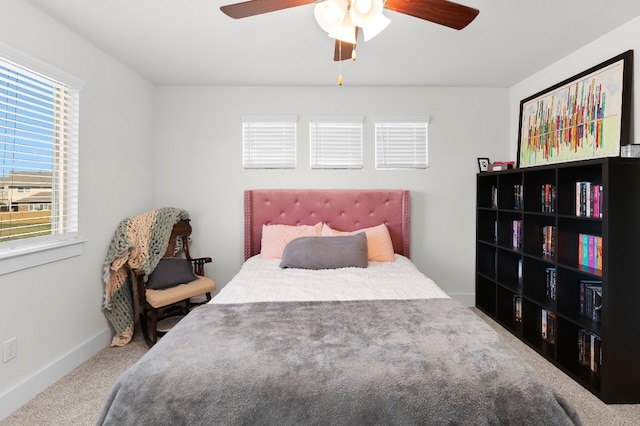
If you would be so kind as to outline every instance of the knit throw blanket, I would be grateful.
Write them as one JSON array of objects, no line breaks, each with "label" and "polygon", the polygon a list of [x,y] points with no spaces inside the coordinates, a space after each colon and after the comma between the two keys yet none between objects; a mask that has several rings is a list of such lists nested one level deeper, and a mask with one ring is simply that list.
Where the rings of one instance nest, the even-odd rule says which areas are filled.
[{"label": "knit throw blanket", "polygon": [[182,209],[168,207],[153,210],[121,221],[114,234],[104,264],[104,272],[103,279],[105,284],[104,311],[107,318],[115,330],[115,335],[112,340],[111,346],[124,346],[132,339],[134,328],[134,304],[132,298],[132,279],[129,272],[132,269],[139,269],[149,276],[165,253],[173,226],[180,220],[189,219],[189,213]]}]

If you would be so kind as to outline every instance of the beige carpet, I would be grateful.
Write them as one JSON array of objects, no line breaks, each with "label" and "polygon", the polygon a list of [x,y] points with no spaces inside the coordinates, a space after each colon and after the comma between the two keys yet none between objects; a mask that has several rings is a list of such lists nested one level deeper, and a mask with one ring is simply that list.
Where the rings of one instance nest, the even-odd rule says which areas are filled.
[{"label": "beige carpet", "polygon": [[105,348],[91,358],[45,390],[19,409],[0,422],[1,426],[37,426],[41,425],[70,426],[95,425],[105,399],[119,375],[136,362],[148,349],[141,335],[136,335],[130,343],[123,347]]},{"label": "beige carpet", "polygon": [[585,426],[640,426],[640,404],[623,404],[608,405],[604,403],[560,370],[544,359],[537,353],[476,308],[471,308],[475,312],[497,331],[501,334],[505,341],[513,346],[521,355],[527,361],[571,403],[577,411]]},{"label": "beige carpet", "polygon": [[[17,426],[62,425],[67,426],[94,425],[102,407],[103,402],[113,384],[121,373],[148,350],[141,336],[136,336],[131,343],[121,348],[106,348],[47,389],[4,420],[0,422],[0,426]],[[528,347],[476,309],[472,309],[498,331],[508,343],[512,346],[551,383],[564,395],[577,410],[586,426],[613,426],[640,425],[640,405],[606,405]]]}]

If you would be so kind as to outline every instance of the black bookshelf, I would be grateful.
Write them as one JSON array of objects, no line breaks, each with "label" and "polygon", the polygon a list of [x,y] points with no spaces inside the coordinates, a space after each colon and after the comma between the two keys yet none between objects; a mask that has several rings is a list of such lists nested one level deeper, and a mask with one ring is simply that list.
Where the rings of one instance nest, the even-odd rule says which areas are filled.
[{"label": "black bookshelf", "polygon": [[[606,403],[640,403],[640,159],[615,157],[477,174],[476,251],[476,306]],[[585,199],[585,188],[593,188],[583,203],[579,191]]]}]

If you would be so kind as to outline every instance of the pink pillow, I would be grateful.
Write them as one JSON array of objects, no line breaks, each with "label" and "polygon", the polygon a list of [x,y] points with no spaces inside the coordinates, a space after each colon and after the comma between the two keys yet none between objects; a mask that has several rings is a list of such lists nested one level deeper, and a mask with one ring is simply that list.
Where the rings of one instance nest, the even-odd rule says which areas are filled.
[{"label": "pink pillow", "polygon": [[321,236],[322,224],[323,223],[319,222],[314,225],[283,225],[279,224],[271,225],[263,225],[262,229],[261,246],[261,257],[267,259],[272,259],[281,258],[285,247],[290,241],[299,237],[308,236]]},{"label": "pink pillow", "polygon": [[368,258],[369,261],[385,262],[395,260],[394,249],[388,229],[384,223],[373,227],[347,232],[334,230],[326,224],[323,223],[321,235],[324,236],[353,235],[361,232],[365,232],[367,238]]}]

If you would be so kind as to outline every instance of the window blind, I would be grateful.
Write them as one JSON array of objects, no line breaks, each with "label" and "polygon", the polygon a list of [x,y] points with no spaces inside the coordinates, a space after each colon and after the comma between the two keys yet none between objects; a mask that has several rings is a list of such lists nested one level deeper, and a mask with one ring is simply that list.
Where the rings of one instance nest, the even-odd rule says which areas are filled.
[{"label": "window blind", "polygon": [[428,116],[420,117],[376,117],[375,123],[376,163],[376,169],[426,169],[428,165],[427,147],[428,143]]},{"label": "window blind", "polygon": [[[78,225],[78,156],[79,92],[83,83],[74,78],[68,78],[61,72],[53,71],[50,66],[40,64],[32,58],[20,55],[4,46],[0,46],[0,247],[7,248],[29,244],[69,240],[77,237]],[[32,68],[28,68],[15,62],[22,59]],[[45,76],[48,72],[61,78],[56,79]]]},{"label": "window blind", "polygon": [[248,169],[257,168],[270,168],[285,169],[296,168],[296,116],[242,116],[243,132],[243,166]]},{"label": "window blind", "polygon": [[362,168],[363,164],[362,147],[363,116],[352,116],[350,117],[311,117],[309,125],[310,131],[310,161],[312,169],[351,169]]}]

